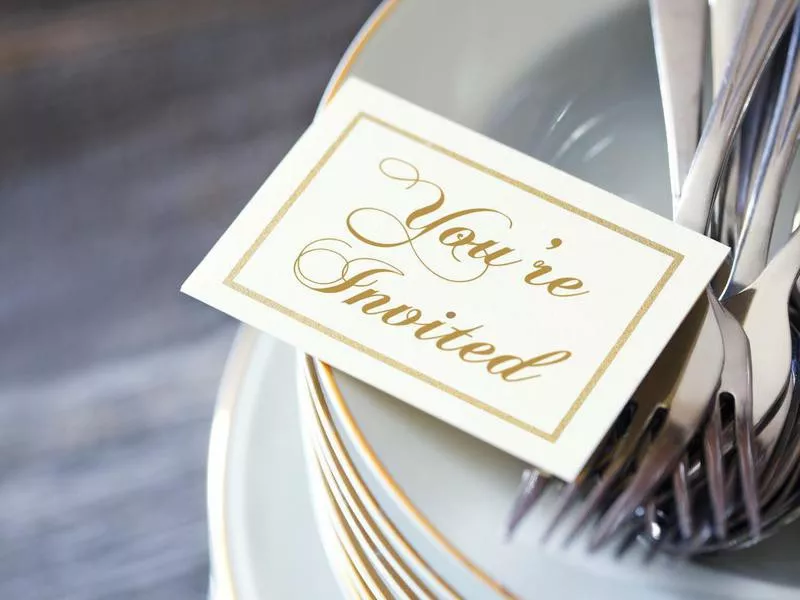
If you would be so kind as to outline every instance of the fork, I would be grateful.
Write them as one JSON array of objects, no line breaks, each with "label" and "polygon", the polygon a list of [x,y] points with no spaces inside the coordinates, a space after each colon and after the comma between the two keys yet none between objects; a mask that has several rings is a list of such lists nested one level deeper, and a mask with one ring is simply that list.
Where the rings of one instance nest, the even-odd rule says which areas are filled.
[{"label": "fork", "polygon": [[[693,159],[698,144],[705,41],[704,33],[706,6],[702,0],[651,0],[650,5],[660,87],[666,129],[674,213],[677,213],[683,182],[689,170],[681,167]],[[725,355],[720,381],[704,438],[705,467],[715,532],[721,538],[725,533],[725,486],[720,409],[720,399],[724,393],[734,398],[738,425],[735,429],[742,466],[742,486],[754,527],[758,527],[757,506],[757,489],[753,467],[750,407],[749,350],[747,338],[740,326],[715,302],[710,304],[720,326]],[[693,536],[692,501],[688,479],[689,468],[688,457],[683,457],[673,475],[674,499],[680,533],[684,540]],[[729,1],[725,6],[712,6],[716,23],[725,18],[737,20],[727,14],[743,7]],[[717,55],[714,65],[719,72],[721,63],[726,63],[732,49],[716,47],[716,54],[727,53],[724,61]],[[726,196],[725,185],[720,191],[722,199],[736,196]],[[735,40],[721,40],[730,47]],[[720,45],[718,24],[716,43]],[[732,27],[726,24],[728,34]]]},{"label": "fork", "polygon": [[[798,41],[800,37],[800,22],[796,15],[785,58],[783,72],[763,152],[750,191],[748,207],[734,254],[728,282],[722,295],[749,283],[766,267],[768,246],[786,173],[795,154],[799,120],[793,120],[797,95],[800,90],[800,62],[798,58]],[[736,411],[735,427],[739,464],[739,476],[752,536],[758,536],[759,519],[758,492],[752,446],[754,411],[756,423],[763,423],[768,409],[783,400],[783,394],[773,386],[759,386],[754,399],[733,393]],[[706,462],[714,468],[708,470],[708,483],[715,534],[720,539],[725,537],[726,485],[721,475],[720,418],[716,410],[706,432]],[[770,426],[771,430],[759,439],[761,452],[769,454],[782,428],[782,419],[776,418]],[[735,363],[731,359],[731,352],[736,345],[726,342],[726,367]],[[768,349],[761,346],[753,368],[761,367],[763,352]],[[741,366],[737,369],[727,369],[729,378],[744,374]],[[752,393],[752,384],[739,379],[739,387]],[[749,346],[747,339],[738,328],[739,348],[744,344]],[[720,390],[730,391],[724,372]],[[675,495],[679,511],[687,509],[680,506],[681,497]],[[754,376],[759,382],[764,379],[762,372]],[[720,312],[719,318],[732,318]],[[776,382],[784,384],[779,377]]]},{"label": "fork", "polygon": [[[726,306],[740,319],[753,347],[753,371],[755,395],[762,405],[770,403],[776,398],[783,397],[788,385],[793,359],[790,326],[787,307],[791,293],[800,272],[800,230],[796,230],[785,245],[775,256],[755,281],[741,292],[726,301]],[[771,447],[764,448],[767,453],[778,454],[775,450],[777,440],[771,440]],[[765,443],[759,435],[759,442]]]},{"label": "fork", "polygon": [[768,131],[766,145],[755,175],[741,231],[737,243],[728,283],[723,293],[723,297],[735,294],[754,281],[766,266],[773,228],[785,180],[797,150],[798,135],[800,131],[800,119],[796,119],[800,85],[800,22],[796,17],[789,43],[784,71],[781,80],[778,95]]},{"label": "fork", "polygon": [[[712,106],[690,169],[683,185],[680,203],[675,214],[675,222],[701,233],[705,231],[709,221],[711,205],[719,183],[722,168],[731,148],[732,140],[757,81],[778,43],[780,35],[792,17],[797,2],[755,0],[750,3],[723,83]],[[679,460],[691,439],[709,413],[719,378],[723,371],[721,328],[733,328],[732,320],[719,321],[715,318],[706,318],[702,322],[695,342],[690,351],[680,359],[685,369],[671,391],[671,406],[665,424],[652,441],[631,480],[599,519],[592,537],[591,548],[598,548],[634,510],[647,499]],[[715,295],[708,290],[701,298],[701,302],[708,305],[707,315],[711,317],[720,310]],[[697,362],[708,366],[708,373],[696,373]],[[676,360],[677,356],[665,353],[664,360]],[[709,390],[710,371],[716,378]],[[736,356],[747,356],[744,352],[737,351]]]},{"label": "fork", "polygon": [[[723,79],[730,54],[736,40],[740,22],[748,0],[708,0],[709,11],[712,83],[713,92],[717,91]],[[720,192],[717,221],[714,229],[718,240],[730,246],[734,245],[738,232],[738,213],[737,208],[738,184],[742,167],[739,163],[746,162],[746,156],[742,152],[744,133],[736,139],[733,149],[728,171]],[[754,97],[753,102],[758,100]]]},{"label": "fork", "polygon": [[[743,298],[729,297],[725,304],[734,307],[750,306],[753,294],[765,288],[764,281],[768,281],[774,264],[767,265],[767,257],[774,223],[786,175],[796,153],[800,126],[800,111],[797,99],[800,92],[800,13],[795,19],[779,93],[769,130],[769,142],[756,175],[726,292],[744,290]],[[753,408],[755,422],[762,430],[758,441],[767,455],[773,451],[787,415],[787,407],[778,386],[782,385],[780,370],[788,373],[790,361],[783,352],[779,362],[773,361],[773,347],[765,342],[754,360],[755,377],[757,384]],[[765,322],[773,329],[776,318],[782,320],[779,304],[772,304],[778,311],[770,315],[763,311],[757,315],[750,315],[750,320],[758,323]],[[761,331],[749,335],[763,337]]]},{"label": "fork", "polygon": [[[683,198],[676,210],[676,221],[698,232],[704,232],[709,219],[711,203],[720,178],[720,172],[754,85],[777,44],[778,36],[790,18],[796,2],[773,1],[751,2],[726,76],[709,115],[708,121],[684,184]],[[656,487],[679,459],[685,448],[707,415],[722,372],[724,350],[720,325],[710,307],[718,300],[708,291],[698,302],[695,312],[701,316],[694,321],[699,327],[691,349],[678,359],[683,367],[675,383],[653,391],[662,395],[664,401],[653,403],[658,407],[671,405],[667,424],[656,436],[632,482],[602,518],[595,535],[596,545]],[[544,475],[529,471],[533,486],[523,481],[521,493],[512,511],[511,523],[516,523],[534,502],[528,500],[537,498],[550,479]],[[672,365],[665,367],[665,362],[674,362],[679,355],[665,351],[665,359],[655,362],[654,371],[675,372]],[[617,479],[627,462],[620,460],[611,464],[616,468],[604,475],[609,481]],[[604,495],[598,493],[595,501],[585,503],[584,511],[596,509]],[[576,484],[566,488],[568,496],[574,495]],[[702,360],[703,368],[698,370],[698,359]]]},{"label": "fork", "polygon": [[[757,439],[767,454],[772,449],[769,465],[762,473],[761,489],[765,528],[760,532],[749,531],[737,533],[730,539],[720,539],[693,547],[692,552],[711,552],[733,547],[744,547],[764,538],[778,526],[800,516],[794,509],[800,480],[800,393],[795,383],[798,372],[799,337],[795,326],[788,320],[788,299],[800,270],[800,230],[796,230],[787,243],[772,260],[756,281],[743,292],[730,299],[731,309],[741,317],[748,335],[753,334],[756,347],[769,340],[773,349],[769,360],[788,367],[786,392],[782,395],[788,409],[779,431],[762,430]],[[666,542],[662,547],[671,552],[685,552],[687,547]],[[734,529],[746,519],[735,514],[731,516]],[[787,318],[775,318],[783,312],[787,311]]]}]

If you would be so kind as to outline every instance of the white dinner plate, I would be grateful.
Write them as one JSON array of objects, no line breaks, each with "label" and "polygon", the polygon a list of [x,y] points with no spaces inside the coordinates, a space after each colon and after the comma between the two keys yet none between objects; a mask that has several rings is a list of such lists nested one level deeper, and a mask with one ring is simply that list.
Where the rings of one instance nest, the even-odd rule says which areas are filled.
[{"label": "white dinner plate", "polygon": [[[312,442],[306,441],[306,451],[309,480],[309,489],[313,502],[317,525],[320,531],[325,546],[328,557],[332,564],[339,564],[343,566],[339,580],[340,585],[348,597],[369,598],[383,598],[396,597],[396,585],[394,580],[390,581],[382,565],[376,567],[374,560],[368,554],[357,537],[348,525],[338,506],[333,502],[330,491],[321,475]],[[347,584],[352,585],[352,591],[348,593]]]},{"label": "white dinner plate", "polygon": [[224,373],[213,423],[208,465],[208,504],[213,600],[287,598],[342,599],[337,582],[349,578],[347,571],[334,578],[331,568],[342,569],[342,565],[328,560],[322,546],[313,513],[302,448],[294,374],[294,349],[250,328],[242,328]]},{"label": "white dinner plate", "polygon": [[[307,448],[306,453],[308,473],[312,482],[312,492],[316,499],[318,521],[328,521],[344,553],[355,568],[355,572],[371,594],[377,597],[412,598],[422,598],[424,588],[417,585],[418,579],[412,570],[390,553],[391,546],[376,538],[371,523],[355,511],[354,507],[341,497],[339,483],[328,467],[326,452],[310,417],[305,419],[303,425]],[[306,401],[300,400],[308,412],[312,410]]]},{"label": "white dinner plate", "polygon": [[[448,583],[426,563],[421,559],[419,554],[398,531],[382,510],[355,469],[349,456],[343,449],[340,437],[334,429],[319,397],[319,387],[312,382],[314,396],[310,391],[304,370],[298,369],[298,397],[302,407],[304,439],[311,440],[315,461],[309,461],[309,472],[316,473],[319,465],[325,484],[331,491],[330,502],[335,502],[345,517],[349,527],[360,539],[362,548],[379,570],[386,570],[390,579],[398,581],[404,595],[414,598],[455,598],[459,596]],[[312,453],[306,452],[307,459]]]}]

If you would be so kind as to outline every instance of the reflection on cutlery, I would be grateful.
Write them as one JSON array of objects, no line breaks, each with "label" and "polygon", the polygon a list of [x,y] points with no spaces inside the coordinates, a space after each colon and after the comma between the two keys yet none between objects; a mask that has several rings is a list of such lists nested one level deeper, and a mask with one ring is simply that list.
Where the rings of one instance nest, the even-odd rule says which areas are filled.
[{"label": "reflection on cutlery", "polygon": [[[711,230],[736,245],[723,307],[710,288],[701,298],[627,406],[633,414],[617,422],[578,480],[561,488],[561,502],[546,535],[550,534],[580,496],[586,495],[568,539],[597,516],[591,544],[596,549],[617,534],[624,539],[617,552],[623,552],[644,528],[653,546],[676,552],[694,553],[752,543],[799,514],[793,503],[800,500],[800,399],[795,392],[797,344],[793,344],[788,302],[800,269],[800,234],[796,234],[767,266],[767,251],[785,177],[795,153],[800,124],[796,103],[800,88],[800,17],[776,63],[783,75],[774,79],[766,68],[797,8],[797,0],[754,0],[747,4],[729,62],[696,147],[705,3],[699,0],[650,0],[668,143],[675,221],[697,232],[705,233],[736,134],[751,99],[756,95],[739,148],[739,174],[729,180],[734,187],[722,200],[721,218]],[[526,471],[510,520],[512,530],[554,479],[531,468]],[[727,45],[734,5],[728,15],[717,1],[712,3],[715,54],[721,54]],[[740,197],[746,199],[747,210],[739,232]],[[707,489],[708,503],[698,502],[697,491]],[[705,432],[700,446],[690,445],[701,430]],[[723,408],[732,404],[734,418],[723,416]],[[726,473],[734,452],[738,468]],[[737,498],[732,491],[737,480],[742,492]],[[662,486],[665,480],[672,481],[668,491]]]},{"label": "reflection on cutlery", "polygon": [[[747,6],[747,0],[709,0],[710,18],[711,75],[713,94],[718,91],[723,79],[726,67],[735,44],[741,21]],[[746,132],[741,137],[737,137],[732,148],[728,171],[721,185],[714,231],[719,241],[733,247],[738,236],[739,216],[737,209],[738,187],[740,176],[740,162],[742,158],[740,150],[742,137],[746,138]],[[743,131],[758,131],[757,125],[747,128],[747,122],[753,119],[747,114]],[[768,87],[762,84],[751,102],[757,104],[764,99],[758,97],[758,91],[762,91]]]},{"label": "reflection on cutlery", "polygon": [[[698,232],[705,232],[710,216],[712,203],[733,138],[756,83],[791,17],[796,3],[758,0],[750,3],[723,82],[711,108],[690,169],[683,186],[674,221]],[[685,450],[694,433],[699,429],[710,407],[722,369],[724,351],[719,322],[712,316],[719,310],[717,298],[709,291],[700,299],[715,308],[708,311],[712,317],[703,320],[691,351],[684,356],[663,354],[665,360],[681,360],[683,369],[672,395],[666,423],[656,436],[630,481],[600,518],[593,536],[593,547],[601,545],[631,513],[651,495]],[[705,379],[692,377],[695,362],[706,363]],[[732,356],[747,357],[746,351],[738,347]],[[748,368],[746,365],[729,365],[733,368]],[[741,338],[732,334],[728,339],[735,341]]]}]

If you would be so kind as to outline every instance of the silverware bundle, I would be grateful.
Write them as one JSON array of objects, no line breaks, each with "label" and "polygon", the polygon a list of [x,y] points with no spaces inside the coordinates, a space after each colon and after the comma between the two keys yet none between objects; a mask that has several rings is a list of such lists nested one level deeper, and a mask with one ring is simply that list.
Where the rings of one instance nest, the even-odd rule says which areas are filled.
[{"label": "silverware bundle", "polygon": [[[667,139],[675,222],[730,245],[731,260],[703,294],[576,481],[565,484],[533,468],[526,470],[508,524],[511,533],[544,493],[558,494],[558,507],[545,535],[549,537],[563,522],[566,542],[588,527],[593,550],[614,542],[622,553],[638,538],[658,549],[679,554],[698,554],[752,545],[800,516],[800,386],[796,386],[800,346],[800,296],[796,282],[800,271],[800,228],[770,260],[770,243],[786,177],[796,152],[800,126],[800,19],[796,0],[650,0],[650,6]],[[704,117],[701,110],[706,61],[706,31],[711,35],[713,102]]]}]

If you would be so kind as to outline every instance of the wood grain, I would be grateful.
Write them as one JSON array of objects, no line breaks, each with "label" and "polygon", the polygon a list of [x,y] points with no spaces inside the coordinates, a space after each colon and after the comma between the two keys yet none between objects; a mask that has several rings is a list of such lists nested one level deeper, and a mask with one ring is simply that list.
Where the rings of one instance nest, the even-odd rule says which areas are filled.
[{"label": "wood grain", "polygon": [[0,598],[199,598],[205,595],[208,572],[205,515],[205,453],[216,385],[236,324],[178,293],[178,286],[305,127],[341,53],[376,2],[364,0],[255,2],[97,1],[11,5],[0,26],[0,329],[4,344],[0,372]]}]

